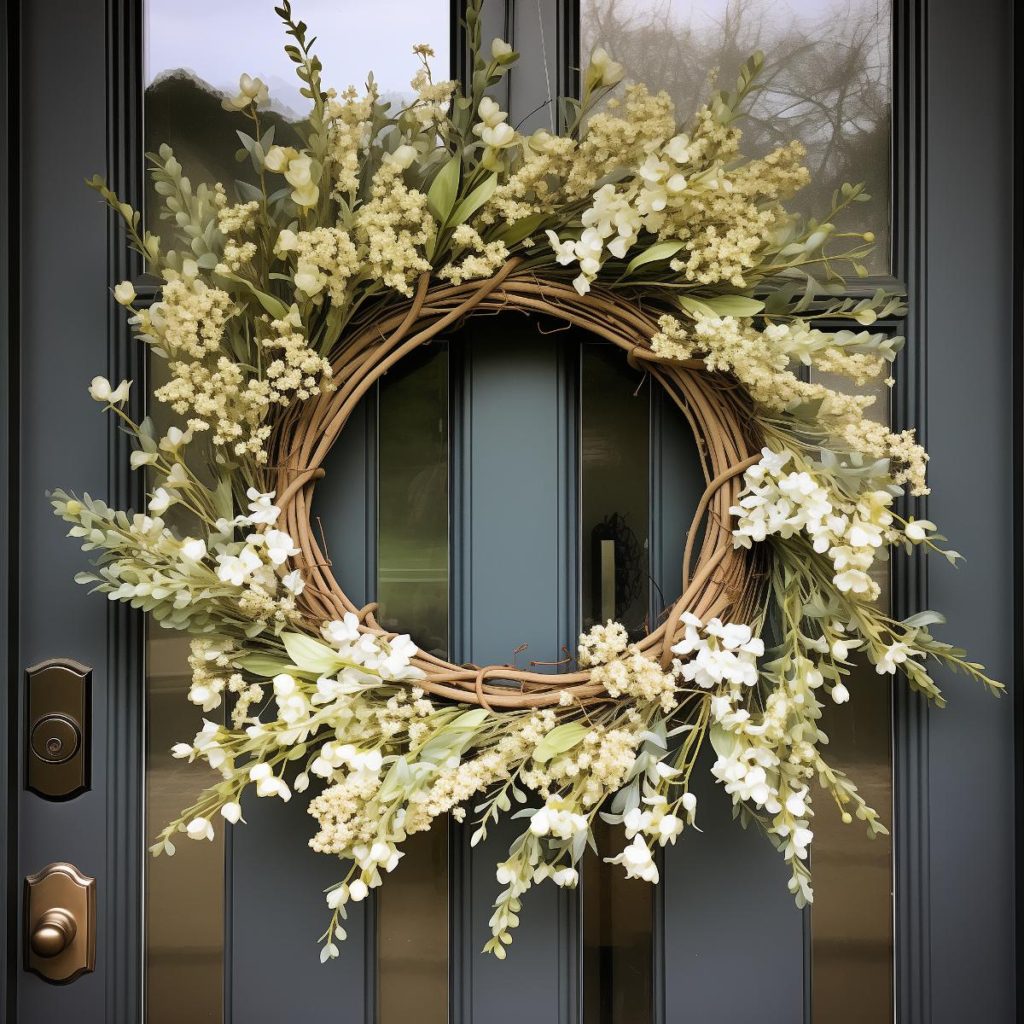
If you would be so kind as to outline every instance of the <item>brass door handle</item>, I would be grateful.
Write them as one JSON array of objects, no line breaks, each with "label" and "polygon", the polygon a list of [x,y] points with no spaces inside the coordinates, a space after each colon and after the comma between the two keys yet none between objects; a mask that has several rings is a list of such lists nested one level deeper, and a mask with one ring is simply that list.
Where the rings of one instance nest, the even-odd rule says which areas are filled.
[{"label": "brass door handle", "polygon": [[67,983],[94,969],[96,932],[96,881],[68,863],[54,863],[25,879],[24,932],[25,967],[48,981],[58,983]]},{"label": "brass door handle", "polygon": [[74,915],[68,910],[58,907],[47,911],[38,920],[32,928],[30,941],[33,952],[43,958],[52,958],[63,952],[73,941],[78,929]]}]

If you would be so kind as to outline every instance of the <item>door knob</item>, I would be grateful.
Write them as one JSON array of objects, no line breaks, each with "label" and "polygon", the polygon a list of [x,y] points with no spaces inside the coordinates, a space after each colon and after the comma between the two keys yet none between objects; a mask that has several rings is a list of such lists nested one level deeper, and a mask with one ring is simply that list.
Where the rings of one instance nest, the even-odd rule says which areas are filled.
[{"label": "door knob", "polygon": [[77,932],[77,924],[72,913],[62,908],[54,908],[44,913],[32,928],[30,939],[32,951],[37,955],[44,958],[52,958],[63,952],[72,942]]},{"label": "door knob", "polygon": [[75,866],[67,863],[54,863],[25,879],[24,932],[25,966],[49,982],[66,983],[95,968],[96,899],[94,879],[81,873]]}]

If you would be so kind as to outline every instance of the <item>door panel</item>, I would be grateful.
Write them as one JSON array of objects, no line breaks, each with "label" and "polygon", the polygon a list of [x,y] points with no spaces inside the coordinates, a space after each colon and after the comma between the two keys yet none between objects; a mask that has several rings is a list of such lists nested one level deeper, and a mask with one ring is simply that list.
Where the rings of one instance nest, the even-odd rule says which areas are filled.
[{"label": "door panel", "polygon": [[[576,631],[576,545],[575,346],[561,333],[548,337],[536,333],[536,320],[513,316],[469,321],[461,349],[460,393],[453,397],[455,406],[452,469],[454,493],[453,652],[456,658],[481,664],[561,661],[563,646],[573,643]],[[575,894],[539,885],[524,896],[524,915],[506,962],[478,954],[490,933],[487,924],[498,889],[493,870],[522,826],[522,821],[505,821],[478,848],[468,848],[469,826],[458,829],[459,856],[452,877],[453,918],[455,922],[452,1003],[467,1020],[507,1020],[514,1005],[516,1014],[543,1020],[563,1020],[575,1002]]]}]

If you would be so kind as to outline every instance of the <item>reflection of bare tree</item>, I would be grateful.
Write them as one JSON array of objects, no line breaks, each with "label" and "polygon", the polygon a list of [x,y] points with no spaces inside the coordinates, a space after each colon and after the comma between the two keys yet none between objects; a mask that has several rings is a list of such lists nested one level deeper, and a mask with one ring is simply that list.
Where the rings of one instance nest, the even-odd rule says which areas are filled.
[{"label": "reflection of bare tree", "polygon": [[707,96],[709,71],[718,70],[721,83],[730,86],[741,63],[756,49],[764,50],[767,60],[762,79],[763,86],[744,128],[749,149],[759,151],[795,137],[806,143],[813,181],[793,205],[805,213],[828,211],[832,191],[842,182],[866,180],[876,202],[856,209],[861,222],[849,226],[874,230],[880,242],[871,261],[879,272],[886,270],[890,113],[890,4],[881,0],[837,0],[823,5],[811,16],[772,0],[582,0],[582,50],[585,57],[595,45],[604,45],[628,68],[630,75],[672,95],[682,118]]}]

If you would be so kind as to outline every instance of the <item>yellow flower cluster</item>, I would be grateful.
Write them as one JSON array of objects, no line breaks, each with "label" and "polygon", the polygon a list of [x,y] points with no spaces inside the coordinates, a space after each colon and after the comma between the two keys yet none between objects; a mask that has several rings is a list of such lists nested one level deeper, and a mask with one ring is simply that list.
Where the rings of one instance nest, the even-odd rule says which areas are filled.
[{"label": "yellow flower cluster", "polygon": [[643,719],[631,709],[624,714],[625,723],[610,727],[596,725],[586,733],[581,743],[565,754],[543,764],[533,761],[521,774],[522,781],[546,799],[566,787],[573,787],[573,802],[584,808],[594,808],[601,804],[607,796],[620,788],[636,759],[636,749],[641,744],[644,727]]},{"label": "yellow flower cluster", "polygon": [[350,298],[348,288],[350,280],[358,274],[359,266],[358,252],[348,233],[338,227],[318,227],[311,230],[294,232],[287,228],[279,233],[274,253],[283,259],[294,255],[296,266],[293,276],[297,299],[311,299],[318,304],[322,302],[325,290],[334,306],[344,309]]},{"label": "yellow flower cluster", "polygon": [[378,97],[376,86],[371,83],[365,96],[360,97],[353,87],[347,88],[341,95],[340,101],[330,94],[325,108],[328,121],[328,153],[333,165],[334,182],[333,195],[344,202],[351,202],[359,187],[362,155],[369,144],[373,107]]},{"label": "yellow flower cluster", "polygon": [[355,216],[355,237],[361,248],[365,248],[365,258],[371,276],[406,296],[412,296],[412,283],[420,273],[432,269],[427,254],[436,234],[436,223],[427,208],[427,198],[422,192],[408,187],[402,179],[403,161],[394,157],[386,159],[372,179],[371,199],[360,207]]},{"label": "yellow flower cluster", "polygon": [[440,270],[438,276],[457,285],[467,280],[489,277],[502,267],[510,255],[507,247],[502,241],[485,242],[477,231],[467,224],[457,226],[453,233],[453,240],[460,253],[470,249],[470,253],[457,262],[449,263]]},{"label": "yellow flower cluster", "polygon": [[593,114],[588,121],[586,135],[576,149],[576,158],[567,180],[566,191],[571,198],[580,199],[588,195],[597,181],[616,169],[637,167],[642,164],[651,148],[674,136],[676,128],[674,107],[668,94],[662,91],[652,96],[645,85],[637,83],[626,87],[624,117],[615,112],[622,106],[618,100],[609,100],[606,111]]},{"label": "yellow flower cluster", "polygon": [[656,661],[646,656],[634,645],[630,645],[625,655],[605,664],[595,666],[591,674],[591,681],[603,686],[611,697],[629,696],[640,702],[660,704],[662,710],[669,714],[675,706],[676,680],[674,671],[664,672]]},{"label": "yellow flower cluster", "polygon": [[427,131],[443,121],[458,84],[453,79],[433,83],[429,68],[425,65],[417,71],[410,84],[417,97],[415,103],[411,106],[410,111],[421,129]]},{"label": "yellow flower cluster", "polygon": [[561,197],[562,184],[572,168],[576,149],[576,141],[568,137],[555,136],[544,130],[539,130],[530,137],[523,148],[521,162],[497,188],[479,216],[481,223],[488,225],[498,223],[512,224],[535,214],[554,212]]},{"label": "yellow flower cluster", "polygon": [[[777,201],[791,195],[808,182],[809,174],[801,162],[806,151],[799,142],[794,142],[758,160],[753,160],[733,170],[722,170],[722,162],[730,153],[721,151],[712,167],[691,178],[678,197],[670,197],[658,231],[660,239],[677,239],[684,242],[684,253],[671,261],[671,268],[685,274],[687,279],[704,285],[726,281],[738,288],[747,287],[745,273],[759,265],[758,254],[767,247],[777,229],[791,219]],[[739,134],[736,130],[721,129],[730,138]]]},{"label": "yellow flower cluster", "polygon": [[236,310],[229,294],[220,289],[207,286],[201,280],[176,278],[165,282],[161,301],[136,315],[138,334],[167,359],[172,379],[155,390],[155,397],[188,419],[188,428],[197,433],[211,430],[215,445],[230,445],[235,455],[252,454],[260,464],[267,461],[265,446],[272,428],[264,422],[269,405],[287,406],[291,400],[317,394],[330,375],[329,362],[311,351],[291,320],[274,321],[270,326],[273,333],[259,343],[271,357],[263,376],[253,376],[232,357],[224,334]]},{"label": "yellow flower cluster", "polygon": [[[217,221],[220,231],[226,235],[245,233],[252,231],[255,225],[255,220],[260,208],[260,203],[256,200],[236,205],[220,205],[217,211]],[[218,199],[226,201],[222,192],[218,192]]]},{"label": "yellow flower cluster", "polygon": [[894,482],[908,485],[915,496],[929,493],[925,480],[928,455],[916,441],[912,430],[896,434],[864,415],[876,400],[870,396],[844,394],[823,385],[802,380],[791,371],[791,357],[798,352],[823,371],[844,373],[857,381],[880,374],[885,358],[843,351],[838,346],[826,346],[816,352],[801,346],[800,333],[791,345],[787,328],[770,324],[763,332],[754,328],[749,320],[730,317],[698,317],[691,336],[677,319],[667,314],[659,319],[660,332],[652,336],[652,348],[657,354],[678,359],[701,357],[709,370],[732,373],[746,388],[755,402],[772,412],[786,412],[807,403],[821,403],[817,419],[850,449],[877,459],[889,459]]}]

